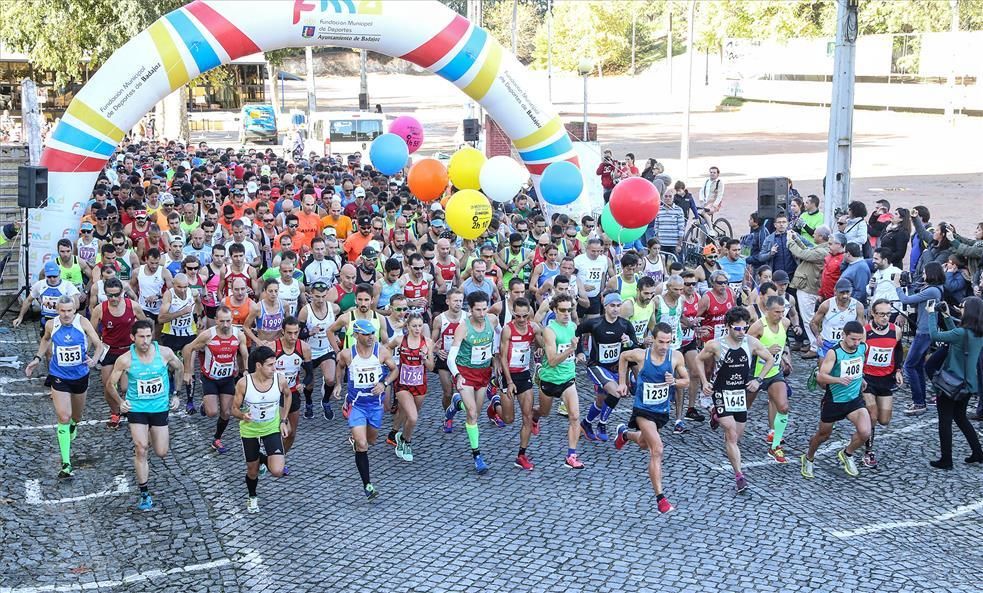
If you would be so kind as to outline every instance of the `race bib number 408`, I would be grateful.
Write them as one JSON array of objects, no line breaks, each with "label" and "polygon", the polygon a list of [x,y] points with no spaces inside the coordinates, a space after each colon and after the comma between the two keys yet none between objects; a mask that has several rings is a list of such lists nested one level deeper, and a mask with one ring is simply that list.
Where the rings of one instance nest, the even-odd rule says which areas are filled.
[{"label": "race bib number 408", "polygon": [[862,358],[852,358],[850,359],[840,361],[840,376],[850,379],[855,379],[860,377],[862,372]]}]

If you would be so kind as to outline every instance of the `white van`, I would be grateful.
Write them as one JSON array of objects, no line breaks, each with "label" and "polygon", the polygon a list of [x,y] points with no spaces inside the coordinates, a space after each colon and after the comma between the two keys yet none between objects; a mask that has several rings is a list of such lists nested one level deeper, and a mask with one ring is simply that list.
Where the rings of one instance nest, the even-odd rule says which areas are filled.
[{"label": "white van", "polygon": [[325,113],[313,113],[307,150],[328,155],[349,155],[359,151],[363,157],[363,162],[367,161],[369,146],[376,137],[386,132],[386,117],[382,114],[366,112],[344,113]]}]

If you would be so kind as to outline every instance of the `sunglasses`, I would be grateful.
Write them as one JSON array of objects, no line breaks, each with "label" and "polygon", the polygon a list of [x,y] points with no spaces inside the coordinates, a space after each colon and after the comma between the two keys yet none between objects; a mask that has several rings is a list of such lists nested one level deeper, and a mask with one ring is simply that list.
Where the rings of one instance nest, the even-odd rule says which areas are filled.
[{"label": "sunglasses", "polygon": [[120,292],[116,292],[112,293],[106,292],[106,296],[111,299],[120,297],[122,293]]},{"label": "sunglasses", "polygon": [[189,266],[185,268],[189,271],[196,271],[200,269],[200,266]]},{"label": "sunglasses", "polygon": [[83,229],[79,232],[89,234],[93,233],[93,230],[89,229]]},{"label": "sunglasses", "polygon": [[405,312],[407,309],[407,307],[396,307],[392,309],[395,312]]},{"label": "sunglasses", "polygon": [[686,282],[685,281],[684,286],[690,287],[698,285],[697,284],[697,282]]},{"label": "sunglasses", "polygon": [[730,330],[737,332],[744,332],[747,330],[747,326],[731,326]]},{"label": "sunglasses", "polygon": [[573,309],[571,308],[558,308],[557,311],[559,313],[572,313]]},{"label": "sunglasses", "polygon": [[384,229],[381,227],[374,227],[376,226],[372,227],[372,230],[377,231],[381,231]]},{"label": "sunglasses", "polygon": [[299,225],[297,224],[291,224],[287,227],[294,229],[299,228]]},{"label": "sunglasses", "polygon": [[108,220],[108,217],[97,217],[97,220],[101,220],[104,221]]},{"label": "sunglasses", "polygon": [[273,218],[267,218],[269,219],[265,219],[262,221],[266,223],[270,223],[274,222],[274,220]]},{"label": "sunglasses", "polygon": [[418,271],[422,271],[426,268],[422,267],[414,266],[413,265],[412,270]]},{"label": "sunglasses", "polygon": [[728,283],[728,281],[715,281],[714,284],[717,285],[727,285]]}]

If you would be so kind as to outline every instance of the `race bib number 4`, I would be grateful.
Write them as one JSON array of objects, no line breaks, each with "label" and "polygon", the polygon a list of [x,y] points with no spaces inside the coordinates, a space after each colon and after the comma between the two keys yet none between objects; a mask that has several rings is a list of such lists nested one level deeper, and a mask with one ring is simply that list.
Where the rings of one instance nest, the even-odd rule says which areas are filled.
[{"label": "race bib number 4", "polygon": [[870,366],[884,368],[890,366],[891,360],[892,360],[893,348],[875,347],[870,347],[868,352],[866,364]]},{"label": "race bib number 4", "polygon": [[643,404],[651,406],[655,406],[663,404],[669,399],[670,386],[666,383],[643,383],[642,400]]},{"label": "race bib number 4", "polygon": [[137,381],[137,397],[141,399],[158,397],[164,393],[164,385],[162,377],[155,377],[155,378],[143,380],[143,379]]},{"label": "race bib number 4", "polygon": [[530,347],[528,342],[513,342],[509,365],[511,368],[524,369],[529,365],[530,359]]},{"label": "race bib number 4", "polygon": [[738,390],[725,390],[722,392],[722,396],[724,403],[724,408],[725,412],[733,413],[738,412],[747,412],[746,395],[746,391],[742,389]]},{"label": "race bib number 4", "polygon": [[487,363],[490,359],[492,346],[490,342],[479,346],[473,346],[471,352],[470,363],[473,365],[479,365]]},{"label": "race bib number 4", "polygon": [[424,384],[424,367],[421,365],[401,365],[400,370],[399,381],[401,385],[410,386],[420,386]]},{"label": "race bib number 4", "polygon": [[72,346],[60,346],[56,348],[56,360],[58,365],[63,366],[77,366],[83,362],[83,355],[81,345],[76,345]]},{"label": "race bib number 4", "polygon": [[853,380],[860,377],[862,373],[862,359],[858,358],[853,358],[840,361],[840,376]]}]

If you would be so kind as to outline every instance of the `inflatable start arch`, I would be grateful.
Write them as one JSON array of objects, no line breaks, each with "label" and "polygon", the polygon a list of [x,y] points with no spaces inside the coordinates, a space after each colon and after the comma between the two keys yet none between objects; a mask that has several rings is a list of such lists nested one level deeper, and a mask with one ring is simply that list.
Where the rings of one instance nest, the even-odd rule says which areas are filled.
[{"label": "inflatable start arch", "polygon": [[553,162],[568,160],[578,163],[572,143],[553,107],[527,90],[524,68],[486,32],[435,0],[197,0],[162,17],[115,52],[75,97],[47,142],[40,163],[49,169],[49,196],[47,208],[31,211],[31,270],[56,253],[56,241],[62,238],[77,239],[79,222],[100,171],[125,135],[157,102],[202,73],[240,57],[262,51],[301,46],[336,46],[367,49],[411,62],[450,81],[484,108],[512,140],[534,180]]}]

